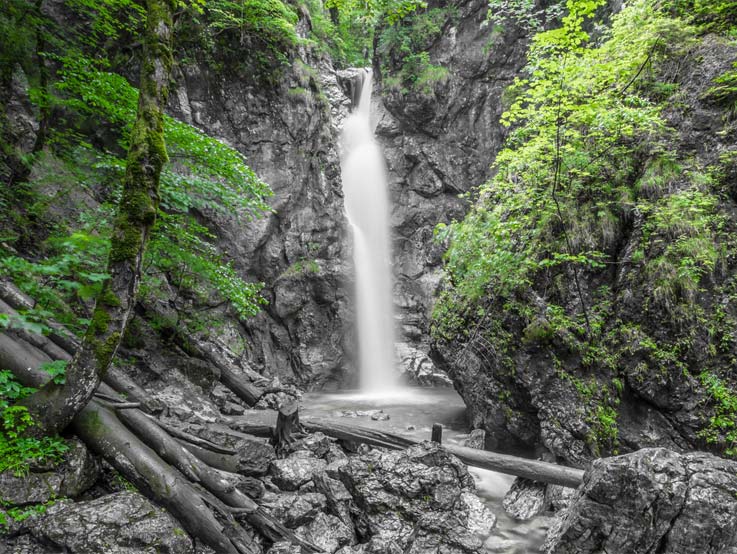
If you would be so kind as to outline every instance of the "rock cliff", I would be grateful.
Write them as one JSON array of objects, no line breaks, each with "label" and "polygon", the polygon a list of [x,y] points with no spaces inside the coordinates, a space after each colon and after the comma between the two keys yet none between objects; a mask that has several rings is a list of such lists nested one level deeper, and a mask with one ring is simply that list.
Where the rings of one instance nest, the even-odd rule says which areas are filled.
[{"label": "rock cliff", "polygon": [[350,101],[339,85],[337,75],[327,60],[315,58],[303,50],[276,85],[264,86],[243,75],[217,73],[202,65],[183,66],[171,110],[180,118],[223,140],[243,153],[254,171],[273,188],[272,213],[247,225],[237,220],[225,220],[212,214],[202,214],[217,230],[219,246],[243,276],[267,284],[264,295],[269,302],[262,313],[244,323],[241,331],[246,344],[245,356],[255,367],[280,376],[292,378],[304,386],[315,387],[342,382],[350,378],[352,339],[346,335],[351,309],[347,296],[350,289],[350,242],[344,218],[338,152],[339,123],[349,108]]},{"label": "rock cliff", "polygon": [[[469,408],[472,425],[487,428],[499,447],[539,446],[569,463],[583,465],[596,456],[659,445],[679,451],[696,447],[734,453],[734,435],[725,421],[735,418],[730,406],[735,375],[732,289],[734,258],[730,236],[734,223],[734,118],[715,83],[733,67],[737,54],[732,45],[717,36],[703,35],[691,41],[677,56],[666,50],[660,62],[650,70],[645,87],[662,85],[661,94],[679,93],[662,106],[663,132],[675,172],[662,168],[659,153],[640,150],[631,159],[633,170],[625,186],[633,188],[633,202],[615,198],[615,216],[592,223],[583,212],[564,222],[580,248],[601,249],[611,262],[590,270],[552,269],[520,276],[527,285],[510,294],[488,287],[479,298],[455,311],[456,339],[435,335],[433,359],[448,372]],[[696,214],[686,204],[668,211],[680,199],[695,195],[709,198],[709,221],[703,235],[710,238],[692,251],[680,248],[691,237],[700,236],[690,225],[676,227]],[[710,251],[712,243],[717,254],[712,269],[698,270],[692,281],[685,282],[686,264]],[[581,304],[588,305],[599,338],[592,342],[570,322],[578,316],[584,330]],[[540,241],[550,249],[560,224]],[[670,214],[658,224],[660,212]],[[593,220],[603,216],[600,212],[591,214]],[[525,304],[526,313],[515,308]]]},{"label": "rock cliff", "polygon": [[[503,143],[507,131],[498,123],[503,110],[503,93],[525,63],[527,37],[525,32],[513,26],[497,28],[487,22],[488,2],[471,0],[445,4],[430,2],[428,10],[435,28],[417,40],[429,55],[429,65],[446,69],[439,78],[426,82],[402,80],[402,72],[411,61],[400,57],[398,44],[388,39],[378,49],[373,69],[379,74],[376,134],[386,156],[392,205],[393,249],[396,303],[400,335],[400,356],[406,363],[425,364],[427,372],[435,371],[428,357],[430,308],[440,281],[441,258],[444,248],[432,240],[435,225],[464,217],[469,201],[461,196],[488,178],[492,161]],[[408,26],[424,26],[424,20]]]}]

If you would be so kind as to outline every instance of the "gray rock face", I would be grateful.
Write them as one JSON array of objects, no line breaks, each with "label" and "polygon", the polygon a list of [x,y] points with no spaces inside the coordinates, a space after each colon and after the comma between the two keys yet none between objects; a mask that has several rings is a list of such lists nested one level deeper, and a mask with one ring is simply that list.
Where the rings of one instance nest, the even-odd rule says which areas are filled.
[{"label": "gray rock face", "polygon": [[341,547],[350,544],[355,538],[352,527],[346,524],[337,517],[320,512],[316,516],[310,523],[301,527],[296,530],[296,534],[302,538],[311,542],[320,548],[325,552],[332,554]]},{"label": "gray rock face", "polygon": [[255,221],[230,220],[216,214],[203,214],[217,229],[221,249],[246,279],[268,283],[264,293],[269,303],[261,314],[245,323],[246,331],[239,341],[249,344],[243,355],[258,369],[292,379],[307,387],[344,380],[346,342],[352,338],[344,336],[344,324],[351,317],[346,297],[349,273],[346,261],[350,259],[344,218],[338,154],[338,122],[347,111],[349,102],[328,62],[303,53],[285,72],[277,85],[265,86],[235,72],[220,76],[204,66],[184,66],[177,80],[179,87],[171,97],[171,112],[224,141],[244,154],[249,164],[275,192],[270,202],[275,211]]},{"label": "gray rock face", "polygon": [[681,455],[666,449],[643,449],[628,455],[596,460],[584,478],[584,482],[568,509],[563,511],[549,533],[545,548],[548,554],[582,554],[600,552],[638,554],[719,554],[737,546],[737,463],[698,452]]},{"label": "gray rock face", "polygon": [[290,528],[295,528],[311,522],[318,514],[324,512],[327,506],[327,499],[323,494],[317,493],[289,494],[277,494],[269,493],[261,500],[261,505],[269,509],[276,518],[285,525]]},{"label": "gray rock face", "polygon": [[339,477],[350,493],[359,510],[355,524],[360,537],[368,540],[365,552],[460,553],[479,552],[482,544],[475,533],[487,533],[496,520],[474,494],[474,481],[463,464],[434,444],[424,443],[401,452],[382,452],[374,449],[352,458],[338,470]]},{"label": "gray rock face", "polygon": [[[558,459],[581,467],[597,456],[661,446],[678,452],[702,447],[724,450],[728,444],[723,429],[711,443],[704,442],[704,432],[717,408],[698,375],[713,371],[729,389],[737,380],[734,365],[726,360],[735,355],[734,345],[713,349],[709,327],[702,322],[718,320],[723,306],[729,306],[729,318],[735,315],[723,291],[724,283],[735,273],[730,267],[704,280],[692,308],[683,308],[690,313],[705,313],[700,322],[694,318],[685,323],[654,306],[657,291],[648,283],[646,267],[660,254],[657,249],[640,264],[629,263],[642,240],[643,215],[633,215],[634,220],[616,225],[611,256],[623,269],[606,274],[582,272],[581,294],[590,300],[607,287],[618,292],[611,297],[611,313],[618,316],[606,319],[601,336],[616,336],[624,348],[615,343],[606,346],[606,354],[585,363],[575,350],[571,333],[537,340],[534,336],[535,323],[507,311],[502,298],[490,293],[466,312],[464,328],[477,330],[469,340],[437,341],[431,353],[436,364],[447,371],[467,405],[472,426],[485,428],[498,446],[544,447]],[[730,68],[737,54],[734,46],[708,38],[685,59],[677,56],[660,69],[679,85],[684,104],[667,106],[663,116],[674,129],[671,149],[680,159],[695,160],[698,166],[728,171],[718,158],[734,146],[734,124],[726,122],[724,108],[704,101],[711,82]],[[544,311],[548,303],[569,307],[578,304],[580,296],[570,278],[553,294],[541,279],[524,290],[524,296]],[[734,195],[720,197],[718,208],[732,227],[736,224]],[[687,335],[689,345],[672,362],[657,357]],[[619,327],[644,330],[646,336],[624,332]],[[616,365],[606,366],[611,353],[618,355]],[[483,316],[472,315],[476,307],[482,308]],[[658,343],[660,350],[649,350],[652,343]],[[672,239],[662,239],[669,249]],[[725,188],[735,179],[724,179]],[[512,338],[503,345],[505,335]]]},{"label": "gray rock face", "polygon": [[84,445],[77,438],[66,441],[70,449],[64,454],[64,460],[60,465],[53,468],[31,467],[31,471],[26,476],[16,476],[8,471],[0,473],[0,499],[5,503],[12,506],[20,506],[45,502],[51,499],[59,497],[74,497],[81,494],[93,485],[99,474],[99,466]]},{"label": "gray rock face", "polygon": [[52,509],[30,529],[34,537],[47,544],[57,545],[60,551],[78,554],[88,554],[98,552],[108,554],[190,554],[194,552],[192,541],[173,518],[164,510],[155,506],[140,494],[132,492],[121,492],[86,502],[66,503],[56,509]]},{"label": "gray rock face", "polygon": [[[433,240],[433,229],[438,224],[462,218],[469,204],[458,195],[485,182],[490,175],[490,165],[503,142],[506,132],[499,122],[502,111],[502,93],[525,63],[526,41],[513,27],[503,33],[493,30],[493,25],[484,25],[489,3],[482,0],[462,0],[453,2],[441,34],[428,49],[431,63],[448,68],[447,79],[434,85],[430,91],[399,89],[386,84],[388,74],[377,85],[379,99],[375,106],[378,117],[376,134],[386,156],[392,208],[391,217],[394,237],[395,303],[400,326],[401,341],[421,354],[407,355],[400,351],[402,366],[412,374],[419,373],[421,385],[427,379],[438,385],[442,374],[427,356],[429,316],[433,296],[439,286],[441,258],[444,247]],[[375,65],[392,65],[392,52],[376,58]],[[457,9],[456,16],[449,15]]]}]

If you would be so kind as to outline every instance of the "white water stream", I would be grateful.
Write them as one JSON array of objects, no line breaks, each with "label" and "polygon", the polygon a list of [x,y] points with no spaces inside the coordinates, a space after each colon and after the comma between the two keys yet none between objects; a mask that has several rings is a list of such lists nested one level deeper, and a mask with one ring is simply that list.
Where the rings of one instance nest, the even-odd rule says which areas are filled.
[{"label": "white water stream", "polygon": [[372,79],[370,69],[365,72],[358,106],[345,121],[342,136],[343,153],[341,163],[344,198],[346,214],[353,231],[357,330],[358,334],[360,387],[363,393],[378,395],[398,393],[398,375],[394,353],[394,324],[392,295],[389,208],[384,159],[380,149],[374,138],[370,118]]},{"label": "white water stream", "polygon": [[[365,70],[358,106],[345,121],[341,139],[342,154],[341,165],[346,216],[353,230],[360,391],[331,394],[309,393],[303,400],[300,412],[306,416],[350,417],[364,410],[383,410],[391,419],[379,422],[363,416],[357,423],[421,440],[429,438],[431,423],[438,422],[445,426],[444,440],[457,443],[466,436],[465,406],[457,393],[448,389],[413,389],[400,387],[394,347],[394,321],[392,293],[389,207],[384,161],[380,148],[374,139],[370,116],[372,80],[370,71]],[[485,470],[469,468],[476,482],[478,493],[498,518],[497,524],[489,536],[485,537],[484,550],[491,554],[525,554],[538,551],[548,524],[547,518],[538,517],[528,522],[516,521],[505,515],[500,502],[513,481],[512,477]]]}]

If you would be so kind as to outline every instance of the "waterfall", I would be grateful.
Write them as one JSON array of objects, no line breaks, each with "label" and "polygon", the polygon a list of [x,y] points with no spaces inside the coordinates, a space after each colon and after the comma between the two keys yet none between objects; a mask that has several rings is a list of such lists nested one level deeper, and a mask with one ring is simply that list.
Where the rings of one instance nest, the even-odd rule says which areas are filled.
[{"label": "waterfall", "polygon": [[398,389],[398,374],[395,363],[394,344],[394,326],[390,256],[389,212],[387,186],[383,155],[373,136],[373,130],[370,123],[370,111],[372,78],[370,70],[364,70],[358,106],[345,121],[342,136],[342,179],[346,214],[353,231],[355,276],[356,282],[356,309],[359,352],[360,388],[364,393],[385,393]]}]

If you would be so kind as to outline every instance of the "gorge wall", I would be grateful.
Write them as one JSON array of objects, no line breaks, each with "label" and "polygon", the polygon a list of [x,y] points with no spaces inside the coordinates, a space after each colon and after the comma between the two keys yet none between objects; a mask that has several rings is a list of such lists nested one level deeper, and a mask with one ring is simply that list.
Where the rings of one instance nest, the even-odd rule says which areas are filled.
[{"label": "gorge wall", "polygon": [[[244,76],[216,73],[204,66],[184,66],[171,109],[179,117],[226,141],[244,154],[252,168],[275,192],[269,203],[274,212],[244,225],[242,221],[214,218],[219,246],[234,263],[237,270],[249,279],[266,283],[264,294],[269,303],[259,315],[243,323],[241,328],[231,332],[244,334],[244,357],[256,368],[315,387],[341,383],[351,378],[351,359],[344,354],[353,350],[348,323],[351,319],[350,294],[350,241],[344,216],[338,152],[338,124],[349,108],[350,101],[339,85],[337,76],[328,60],[310,57],[303,49],[277,85],[259,86]],[[226,335],[221,338],[227,342],[235,337]]]},{"label": "gorge wall", "polygon": [[498,123],[503,110],[503,93],[524,65],[527,41],[526,32],[513,26],[497,28],[487,22],[488,2],[472,0],[447,5],[431,2],[427,12],[434,15],[436,31],[423,37],[423,46],[429,54],[429,63],[447,70],[441,78],[424,83],[402,81],[403,66],[407,63],[398,53],[399,47],[392,44],[378,51],[374,63],[375,69],[381,76],[379,87],[381,100],[376,106],[378,117],[376,133],[386,155],[391,193],[395,290],[400,344],[397,350],[404,368],[411,366],[432,373],[433,365],[428,356],[430,313],[434,295],[439,287],[444,246],[433,239],[435,225],[464,217],[470,200],[461,196],[486,180],[490,174],[490,165],[503,143],[507,131]]},{"label": "gorge wall", "polygon": [[[329,59],[302,50],[278,85],[265,89],[250,83],[243,75],[217,73],[202,65],[183,66],[171,104],[174,115],[220,138],[244,153],[256,173],[274,189],[273,214],[244,226],[238,221],[215,220],[220,247],[249,280],[265,281],[268,304],[260,315],[243,324],[247,358],[253,366],[315,388],[354,385],[356,378],[350,353],[355,351],[355,339],[350,331],[352,319],[351,238],[343,213],[338,144],[341,121],[350,108],[350,71],[335,71]],[[427,88],[386,85],[402,66],[390,49],[376,56],[374,71],[377,75],[373,109],[376,119],[376,133],[387,160],[392,211],[394,291],[400,337],[398,353],[403,371],[409,369],[425,383],[437,382],[429,355],[429,311],[439,282],[443,245],[433,242],[433,227],[464,215],[469,201],[458,196],[488,178],[490,162],[503,143],[505,131],[499,124],[503,92],[524,64],[526,48],[525,32],[510,26],[505,30],[486,25],[487,3],[473,0],[447,8],[431,5],[429,10],[441,10],[438,31],[431,35],[426,46],[433,64],[447,67],[447,77]]]},{"label": "gorge wall", "polygon": [[[733,43],[714,34],[699,34],[669,13],[660,13],[669,40],[650,50],[657,61],[642,63],[636,93],[656,107],[659,129],[650,135],[626,139],[606,151],[605,158],[617,161],[617,171],[591,172],[579,192],[561,192],[561,211],[556,213],[543,166],[539,179],[524,171],[522,149],[507,152],[505,173],[480,195],[466,224],[464,238],[476,237],[475,249],[463,244],[446,283],[440,312],[434,322],[433,359],[448,372],[467,405],[473,425],[487,429],[496,448],[539,447],[539,454],[581,466],[593,458],[653,446],[664,446],[679,451],[698,448],[734,456],[735,323],[733,230],[735,226],[733,89],[716,86],[727,80],[737,58]],[[601,251],[605,262],[575,269],[576,263],[551,261],[551,252],[567,251],[562,228],[576,251]],[[493,277],[466,295],[462,279],[474,279],[476,269]],[[550,226],[524,217],[549,206]],[[642,15],[644,3],[634,3],[619,25],[634,13]],[[543,130],[526,128],[527,136],[544,137]],[[617,34],[625,42],[641,31]],[[473,259],[494,259],[486,269]],[[682,199],[704,199],[699,208]],[[494,262],[504,267],[504,274],[496,270]]]}]

